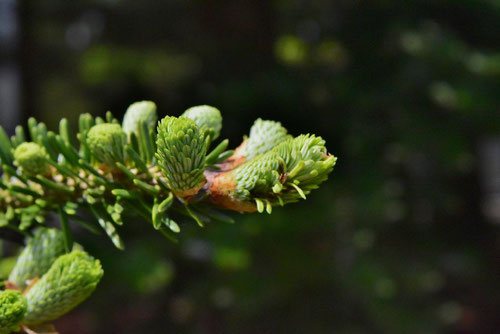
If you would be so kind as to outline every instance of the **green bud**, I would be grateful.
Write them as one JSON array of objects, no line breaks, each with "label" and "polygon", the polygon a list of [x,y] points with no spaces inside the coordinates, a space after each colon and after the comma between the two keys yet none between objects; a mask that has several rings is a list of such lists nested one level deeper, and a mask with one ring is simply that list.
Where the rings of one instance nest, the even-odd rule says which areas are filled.
[{"label": "green bud", "polygon": [[95,289],[103,275],[103,271],[100,262],[82,251],[76,250],[68,254],[59,257],[53,264],[49,270],[26,294],[28,305],[27,311],[24,322],[29,325],[34,325],[52,321],[62,316],[77,306],[89,297]]},{"label": "green bud", "polygon": [[124,149],[126,144],[126,137],[125,133],[119,124],[111,123],[102,123],[94,126],[90,129],[87,135],[87,143],[96,161],[112,166],[117,162],[124,163],[125,157]]},{"label": "green bud", "polygon": [[155,103],[151,101],[141,101],[133,103],[129,106],[124,116],[122,126],[125,133],[129,134],[133,133],[139,137],[139,130],[140,122],[144,121],[149,128],[154,128],[156,125],[158,119],[157,114],[157,107]]},{"label": "green bud", "polygon": [[236,182],[235,197],[241,200],[251,200],[255,198],[263,198],[274,203],[278,202],[285,203],[295,202],[309,193],[327,179],[328,175],[332,171],[336,161],[335,157],[327,153],[324,140],[313,135],[303,135],[287,139],[274,148],[239,166],[230,172]]},{"label": "green bud", "polygon": [[[337,159],[332,155],[328,154],[324,140],[319,136],[309,135],[301,135],[295,138],[287,140],[276,147],[273,151],[277,153],[284,162],[286,173],[286,178],[284,183],[285,189],[283,192],[283,200],[286,202],[293,202],[306,195],[312,190],[318,188],[321,183],[327,180],[328,176],[332,171]],[[303,192],[298,191],[297,186]]]},{"label": "green bud", "polygon": [[259,118],[254,123],[250,130],[249,136],[244,145],[240,154],[246,157],[246,160],[250,160],[260,154],[262,154],[270,150],[283,141],[291,137],[287,134],[287,130],[278,122],[266,120],[263,120]]},{"label": "green bud", "polygon": [[64,254],[65,250],[64,235],[60,230],[56,229],[42,227],[35,230],[33,237],[28,238],[26,246],[20,254],[12,271],[8,279],[21,289],[24,289],[28,280],[40,277],[47,272],[52,264],[60,255]]},{"label": "green bud", "polygon": [[49,157],[44,147],[36,143],[32,142],[26,142],[19,145],[14,151],[14,157],[16,165],[20,167],[24,173],[31,176],[38,175],[46,175],[50,173],[50,166],[48,162]]},{"label": "green bud", "polygon": [[8,334],[14,332],[18,332],[20,329],[20,324],[23,320],[27,310],[27,303],[26,299],[19,291],[15,290],[5,290],[0,292],[0,334]]},{"label": "green bud", "polygon": [[208,144],[208,139],[206,133],[197,126],[194,121],[186,117],[179,117],[179,118],[167,116],[162,120],[158,126],[157,141],[157,149],[156,156],[158,164],[167,180],[169,186],[173,192],[182,197],[193,195],[197,193],[204,183],[205,179],[203,175]]},{"label": "green bud", "polygon": [[210,136],[212,140],[216,139],[219,135],[222,127],[222,117],[220,111],[216,108],[211,106],[205,105],[201,105],[199,106],[195,106],[188,109],[181,115],[183,116],[192,119],[200,129],[205,129]]},{"label": "green bud", "polygon": [[235,194],[238,199],[250,200],[253,196],[266,195],[272,193],[272,189],[274,185],[280,182],[280,177],[279,172],[281,159],[275,154],[269,152],[251,160],[236,168],[234,171],[236,182],[236,190]]}]

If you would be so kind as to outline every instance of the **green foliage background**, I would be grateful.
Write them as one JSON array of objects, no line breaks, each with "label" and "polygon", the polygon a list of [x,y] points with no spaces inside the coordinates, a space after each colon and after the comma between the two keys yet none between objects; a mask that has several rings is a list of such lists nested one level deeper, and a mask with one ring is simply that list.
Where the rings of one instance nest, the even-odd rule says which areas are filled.
[{"label": "green foliage background", "polygon": [[179,245],[171,245],[150,229],[149,223],[138,221],[123,229],[128,251],[119,253],[105,239],[82,232],[77,236],[90,252],[102,261],[106,276],[93,298],[57,323],[61,333],[491,333],[499,329],[500,291],[498,287],[500,247],[498,225],[481,210],[488,195],[480,182],[482,174],[481,146],[500,135],[500,0],[369,1],[241,1],[183,1],[82,0],[76,1],[27,1],[20,3],[22,38],[17,59],[23,72],[23,117],[35,116],[54,129],[61,116],[75,123],[80,112],[102,115],[109,109],[119,116],[133,100],[152,99],[158,104],[160,115],[178,115],[191,105],[210,104],[220,108],[224,118],[222,137],[229,137],[235,147],[256,117],[279,120],[294,135],[309,131],[322,136],[339,160],[331,179],[304,202],[273,210],[273,215],[238,216],[235,225],[212,225],[203,230],[194,227],[183,234]]}]

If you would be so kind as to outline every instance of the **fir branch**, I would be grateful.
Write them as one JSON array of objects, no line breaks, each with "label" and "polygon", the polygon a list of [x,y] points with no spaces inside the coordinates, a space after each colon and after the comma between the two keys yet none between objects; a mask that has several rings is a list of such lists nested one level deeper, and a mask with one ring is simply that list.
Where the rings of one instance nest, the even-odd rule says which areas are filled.
[{"label": "fir branch", "polygon": [[280,123],[258,119],[252,127],[249,135],[235,151],[227,150],[228,140],[212,143],[219,136],[222,125],[220,110],[209,106],[199,106],[188,109],[179,117],[167,116],[157,124],[156,105],[148,100],[132,104],[127,111],[121,126],[109,111],[104,119],[86,114],[80,115],[77,139],[79,145],[73,146],[67,119],[60,120],[58,132],[48,130],[46,125],[30,118],[26,133],[21,126],[10,139],[0,127],[0,158],[2,174],[0,178],[0,226],[27,233],[35,225],[44,224],[45,218],[52,211],[60,214],[67,252],[71,249],[72,239],[68,224],[81,222],[76,215],[79,210],[87,210],[95,216],[97,225],[103,229],[117,247],[124,248],[117,230],[124,222],[123,212],[133,212],[152,222],[154,228],[171,238],[181,231],[184,220],[173,221],[171,213],[177,213],[201,226],[207,221],[233,221],[220,209],[242,212],[272,212],[272,207],[297,201],[324,182],[334,166],[336,158],[328,153],[322,138],[312,135],[304,135],[293,138]]}]

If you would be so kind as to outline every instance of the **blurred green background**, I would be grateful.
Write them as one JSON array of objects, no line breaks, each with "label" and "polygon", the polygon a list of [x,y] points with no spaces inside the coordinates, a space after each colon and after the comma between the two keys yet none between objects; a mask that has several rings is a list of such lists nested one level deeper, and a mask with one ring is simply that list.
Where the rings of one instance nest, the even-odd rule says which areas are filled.
[{"label": "blurred green background", "polygon": [[0,0],[0,121],[9,131],[32,115],[54,128],[61,117],[67,117],[73,125],[81,112],[103,115],[108,109],[120,117],[132,101],[147,99],[157,101],[161,115],[179,115],[189,106],[208,103],[220,108],[224,117],[223,135],[236,147],[257,117],[281,121],[293,135],[309,132],[325,137],[329,150],[339,157],[338,165],[327,183],[303,202],[274,210],[272,215],[235,216],[236,224],[185,229],[179,245],[170,244],[152,229],[148,222],[136,221],[121,229],[128,250],[117,252],[105,237],[77,231],[80,242],[104,263],[105,279],[92,299],[56,323],[63,333],[500,333],[500,1],[496,0],[361,1],[349,0],[200,1],[160,0],[26,1]]}]

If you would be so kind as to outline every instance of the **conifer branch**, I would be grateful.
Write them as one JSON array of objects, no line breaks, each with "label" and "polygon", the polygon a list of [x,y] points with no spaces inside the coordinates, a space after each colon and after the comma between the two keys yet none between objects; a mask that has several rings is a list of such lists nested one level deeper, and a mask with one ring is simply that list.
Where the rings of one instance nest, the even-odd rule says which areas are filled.
[{"label": "conifer branch", "polygon": [[[9,138],[0,126],[0,227],[26,234],[26,244],[0,294],[0,334],[22,330],[29,334],[47,328],[55,330],[50,323],[68,312],[89,297],[98,284],[103,274],[100,263],[85,252],[72,238],[70,224],[78,224],[94,233],[100,229],[105,232],[116,247],[123,250],[124,244],[118,232],[131,213],[141,217],[168,239],[174,241],[188,219],[203,227],[208,221],[233,222],[222,210],[271,213],[273,206],[296,202],[325,181],[335,165],[336,158],[328,153],[323,140],[313,135],[290,136],[280,123],[258,119],[251,128],[249,136],[234,150],[228,150],[228,139],[215,143],[222,127],[222,117],[218,109],[208,106],[199,106],[188,109],[180,117],[166,116],[159,123],[154,102],[140,101],[128,107],[121,125],[109,111],[104,119],[86,114],[80,116],[78,134],[73,139],[66,119],[61,120],[58,132],[48,130],[46,126],[32,118],[28,122],[27,135],[22,127],[17,127],[15,135]],[[43,227],[46,217],[52,211],[60,217],[60,229]],[[95,218],[95,222],[88,222],[79,216],[81,210],[86,210]]]},{"label": "conifer branch", "polygon": [[[81,208],[92,213],[98,224],[109,236],[117,247],[123,247],[117,229],[124,222],[124,212],[132,212],[150,221],[157,230],[172,237],[179,232],[186,216],[198,223],[222,216],[221,209],[243,212],[271,212],[273,206],[287,204],[303,198],[325,180],[335,164],[336,158],[328,153],[322,138],[312,135],[303,135],[293,138],[280,123],[258,119],[251,128],[249,135],[235,151],[227,150],[228,140],[223,140],[214,146],[222,127],[222,118],[219,110],[209,106],[192,107],[179,117],[167,116],[157,123],[156,105],[148,100],[131,104],[121,125],[109,111],[104,119],[86,114],[81,115],[75,145],[66,119],[61,120],[58,132],[48,130],[46,126],[32,118],[28,122],[27,135],[22,127],[17,127],[15,135],[10,140],[0,127],[0,157],[2,174],[0,181],[0,227],[7,227],[25,232],[42,223],[49,212],[59,212],[69,245],[72,241],[66,221],[78,223],[78,213]],[[209,213],[203,212],[208,203],[212,207]]]}]

